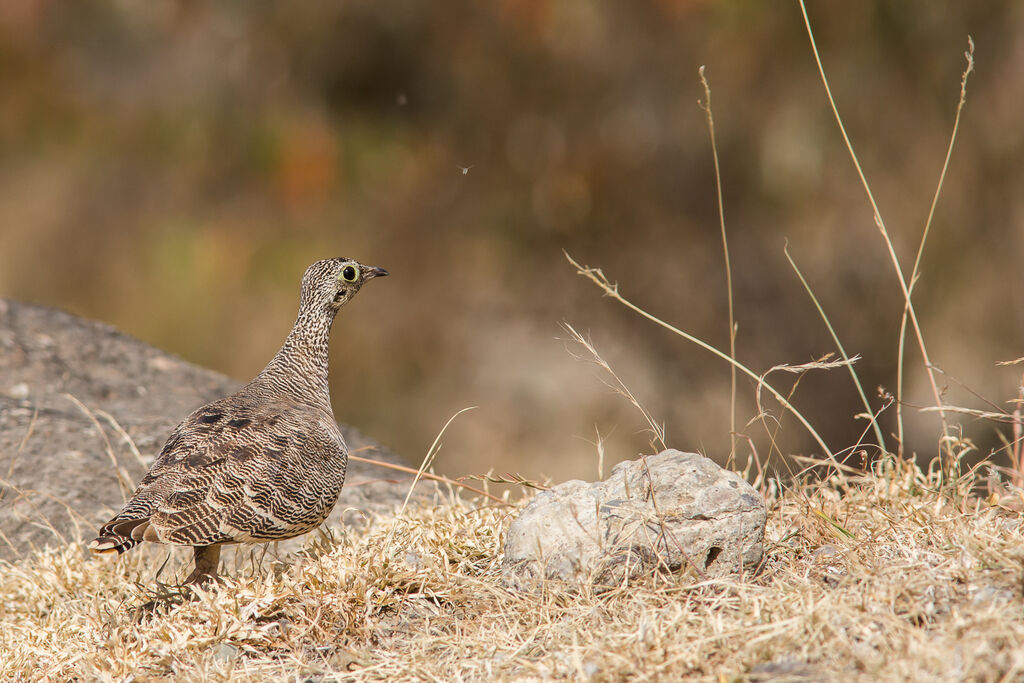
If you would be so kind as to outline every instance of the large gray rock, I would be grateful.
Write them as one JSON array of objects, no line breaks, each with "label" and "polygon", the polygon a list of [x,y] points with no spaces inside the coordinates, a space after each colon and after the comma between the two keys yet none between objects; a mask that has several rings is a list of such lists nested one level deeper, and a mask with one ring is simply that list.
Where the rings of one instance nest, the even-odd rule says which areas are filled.
[{"label": "large gray rock", "polygon": [[[236,391],[241,384],[223,375],[195,366],[105,325],[51,309],[0,298],[0,559],[11,559],[34,547],[91,539],[96,529],[122,506],[124,489],[131,490],[148,468],[172,428],[196,407]],[[401,503],[408,489],[410,477],[372,465],[351,462],[344,490],[327,527],[360,517],[347,509],[380,512]],[[351,427],[340,425],[351,450],[365,457],[397,464],[401,459]]]},{"label": "large gray rock", "polygon": [[536,496],[512,523],[506,539],[503,574],[507,582],[519,588],[532,588],[541,580],[578,583],[613,584],[656,571],[677,571],[694,566],[699,576],[720,577],[756,568],[761,559],[766,509],[761,496],[738,475],[697,454],[670,450],[617,465],[608,480],[592,483],[570,480]]}]

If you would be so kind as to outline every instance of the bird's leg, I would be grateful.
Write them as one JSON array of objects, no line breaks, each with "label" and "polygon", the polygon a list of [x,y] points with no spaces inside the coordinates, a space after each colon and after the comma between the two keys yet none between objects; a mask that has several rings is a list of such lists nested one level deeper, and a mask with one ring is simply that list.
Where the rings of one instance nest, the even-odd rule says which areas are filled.
[{"label": "bird's leg", "polygon": [[217,545],[198,546],[194,547],[194,558],[195,568],[185,581],[186,585],[196,584],[203,585],[211,581],[216,580],[221,548],[219,544]]}]

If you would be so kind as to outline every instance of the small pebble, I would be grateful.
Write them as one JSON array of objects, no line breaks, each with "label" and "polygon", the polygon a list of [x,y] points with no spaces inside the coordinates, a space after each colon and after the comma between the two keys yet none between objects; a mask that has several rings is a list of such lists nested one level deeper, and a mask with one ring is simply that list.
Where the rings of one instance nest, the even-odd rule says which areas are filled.
[{"label": "small pebble", "polygon": [[226,643],[222,643],[215,647],[212,657],[216,660],[224,662],[229,662],[234,660],[238,654],[238,649],[236,646]]},{"label": "small pebble", "polygon": [[415,570],[419,570],[423,568],[424,565],[420,556],[416,551],[408,551],[405,556],[405,563]]},{"label": "small pebble", "polygon": [[1002,603],[1011,601],[1014,596],[1013,592],[1006,588],[991,586],[978,589],[972,596],[971,600],[976,607],[987,603]]},{"label": "small pebble", "polygon": [[825,560],[833,558],[839,554],[838,549],[832,545],[823,545],[815,550],[812,554],[812,558],[817,561]]}]

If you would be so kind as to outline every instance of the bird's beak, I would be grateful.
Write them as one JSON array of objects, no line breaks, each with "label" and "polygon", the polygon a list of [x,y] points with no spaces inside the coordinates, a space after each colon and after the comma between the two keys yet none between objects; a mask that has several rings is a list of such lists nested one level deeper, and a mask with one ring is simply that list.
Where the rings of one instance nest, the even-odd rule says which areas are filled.
[{"label": "bird's beak", "polygon": [[365,274],[366,280],[375,277],[379,277],[388,276],[389,272],[383,268],[377,267],[369,267]]}]

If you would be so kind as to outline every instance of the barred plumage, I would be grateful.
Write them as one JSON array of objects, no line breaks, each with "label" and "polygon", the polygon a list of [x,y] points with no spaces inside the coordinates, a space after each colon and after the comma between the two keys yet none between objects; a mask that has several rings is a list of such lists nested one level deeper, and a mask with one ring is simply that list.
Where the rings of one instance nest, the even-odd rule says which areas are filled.
[{"label": "barred plumage", "polygon": [[97,553],[124,552],[143,541],[194,546],[196,567],[185,583],[200,582],[216,577],[221,543],[265,542],[293,537],[310,531],[323,522],[332,509],[343,486],[348,458],[347,448],[333,415],[328,388],[328,338],[336,312],[371,278],[389,274],[384,270],[339,257],[312,263],[303,276],[298,318],[282,347],[259,375],[234,395],[207,404],[190,415],[174,429],[158,457],[120,513],[102,527],[89,548]]}]

